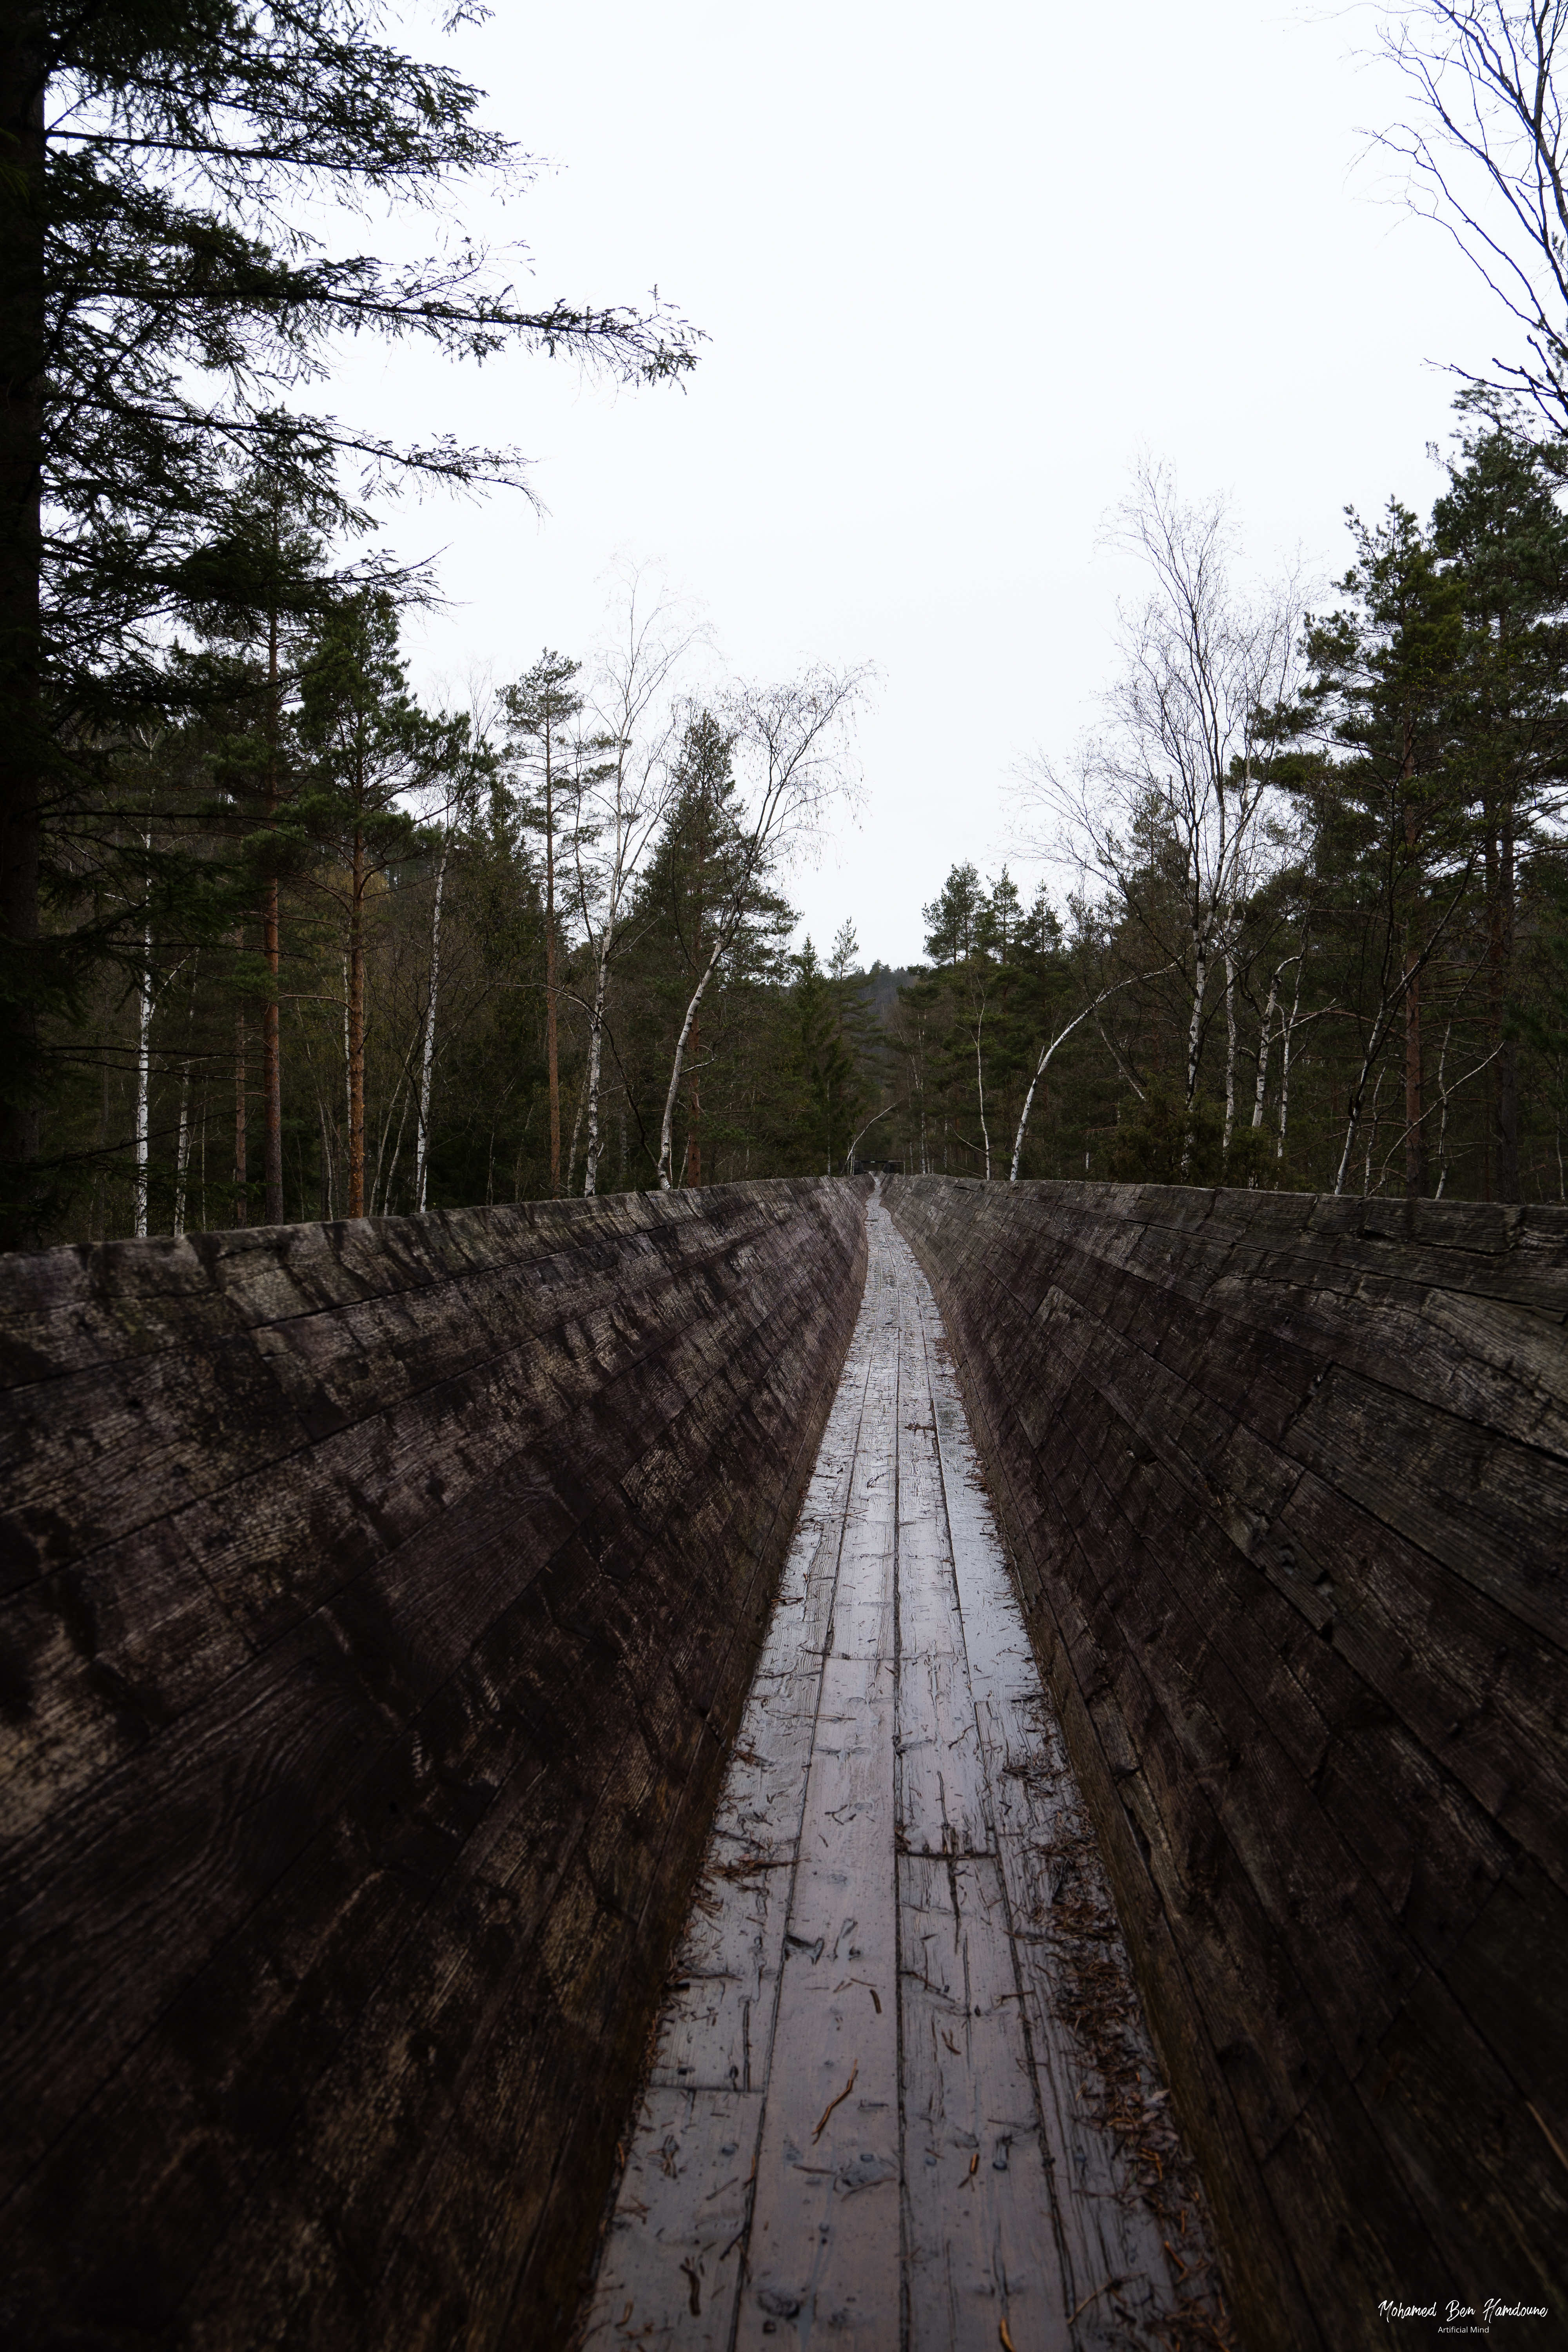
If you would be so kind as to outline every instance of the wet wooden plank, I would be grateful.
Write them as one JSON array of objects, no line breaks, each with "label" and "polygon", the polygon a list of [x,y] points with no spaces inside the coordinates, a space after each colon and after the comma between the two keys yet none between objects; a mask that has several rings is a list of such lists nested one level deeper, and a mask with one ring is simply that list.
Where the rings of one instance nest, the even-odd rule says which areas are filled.
[{"label": "wet wooden plank", "polygon": [[[1011,1914],[1050,2176],[1055,2182],[1067,2310],[1081,2315],[1074,2343],[1095,2343],[1112,2292],[1146,2324],[1172,2304],[1172,2275],[1160,2221],[1138,2196],[1133,2170],[1096,2116],[1098,2083],[1057,2000],[1061,1959],[1050,1942],[1054,1891],[1065,1854],[1079,1855],[1083,1822],[1059,1730],[1043,1688],[977,1461],[934,1301],[916,1268],[946,1516],[957,1570],[978,1735],[994,1805],[999,1864]],[[1144,2040],[1151,2087],[1157,2095],[1158,2076]]]},{"label": "wet wooden plank", "polygon": [[697,2352],[729,2352],[762,2105],[761,2095],[653,2087],[642,2102],[601,2267],[596,2300],[584,2338],[584,2351],[620,2345]]},{"label": "wet wooden plank", "polygon": [[[1052,1877],[1070,1853],[1073,1902],[1082,1910],[1084,1817],[1026,1636],[925,1277],[876,1205],[864,1304],[726,1783],[588,2321],[588,2340],[763,2351],[782,2338],[880,2352],[1098,2351],[1180,2314],[1163,2234],[1192,2263],[1207,2258],[1195,2214],[1184,2238],[1147,2206],[1107,2113],[1107,2092],[1067,2019]],[[735,2197],[731,2172],[744,2155],[752,2194],[732,2258],[695,2207]],[[1163,2103],[1146,2036],[1134,2025],[1142,2093]],[[1108,1913],[1095,1915],[1093,1956],[1102,1957]]]},{"label": "wet wooden plank", "polygon": [[984,1857],[900,1856],[909,2345],[911,2352],[993,2352],[1005,2322],[1015,2345],[1037,2352],[1067,2352],[1068,2312],[1005,1896],[998,1863]]},{"label": "wet wooden plank", "polygon": [[849,1499],[785,1944],[742,2298],[735,2340],[738,2352],[757,2352],[786,2320],[805,2343],[816,2335],[890,2343],[900,2300],[898,1966],[893,1824],[894,1783],[897,1351],[885,1342],[898,1313],[896,1296],[879,1282],[869,1303],[873,1328],[885,1335],[866,1389],[859,1448]]},{"label": "wet wooden plank", "polygon": [[918,1274],[912,1264],[902,1268],[901,1370],[899,1423],[899,1588],[898,1822],[900,1847],[913,1853],[994,1853],[994,1837],[976,1719],[937,1446]]}]

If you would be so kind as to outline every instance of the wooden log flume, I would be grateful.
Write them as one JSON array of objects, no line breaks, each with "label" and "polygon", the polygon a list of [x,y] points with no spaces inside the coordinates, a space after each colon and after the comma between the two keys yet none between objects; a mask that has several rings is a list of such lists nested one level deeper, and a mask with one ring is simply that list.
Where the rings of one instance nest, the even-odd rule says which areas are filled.
[{"label": "wooden log flume", "polygon": [[1568,2048],[1560,1984],[1568,1933],[1568,1213],[1131,1188],[893,1179],[868,1213],[864,1182],[787,1182],[47,1252],[0,1262],[0,2338],[10,2352],[414,2352],[427,2347],[860,2345],[863,2352],[1323,2351],[1432,2342],[1448,2305],[1545,2312],[1492,2324],[1507,2344],[1552,2343],[1568,2322]]},{"label": "wooden log flume", "polygon": [[1224,2339],[1225,2317],[1199,2187],[1170,2117],[1094,1849],[997,1539],[931,1290],[883,1209],[873,1204],[867,1291],[728,1776],[627,2158],[584,2341],[588,2352],[650,2343],[692,2352],[767,2352],[775,2339],[879,2352],[1106,2352],[1122,2344]]},{"label": "wooden log flume", "polygon": [[1439,2346],[1438,2327],[1500,2303],[1493,2340],[1556,2343],[1568,2328],[1568,1210],[1053,1183],[999,1186],[921,1178],[889,1184],[890,1207],[934,1286],[1051,1696],[1102,1845],[1152,2029],[1215,2208],[1241,2342],[1266,2352],[1331,2352],[1396,2342]]},{"label": "wooden log flume", "polygon": [[858,1303],[865,1255],[863,1188],[819,1181],[56,1250],[0,1262],[4,1825],[0,2087],[0,2343],[23,2347],[549,2345],[568,2332],[640,2056]]}]

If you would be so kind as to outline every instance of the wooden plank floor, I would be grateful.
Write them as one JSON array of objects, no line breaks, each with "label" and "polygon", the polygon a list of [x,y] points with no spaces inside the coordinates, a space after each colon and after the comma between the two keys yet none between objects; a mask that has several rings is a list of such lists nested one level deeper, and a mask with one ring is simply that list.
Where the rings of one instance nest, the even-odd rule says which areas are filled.
[{"label": "wooden plank floor", "polygon": [[1140,2024],[1118,1985],[1122,2050],[1135,2046],[1135,2099],[1112,2126],[1091,2053],[1064,2021],[1054,1916],[1064,1851],[1082,1856],[1083,1822],[996,1535],[929,1286],[884,1210],[874,1201],[866,1295],[746,1712],[626,2163],[585,2325],[584,2344],[743,2352],[783,2342],[885,2352],[1089,2352],[1192,2340],[1206,2254],[1194,2203],[1178,2227],[1142,2196],[1126,2118],[1158,2112],[1161,2096]]}]

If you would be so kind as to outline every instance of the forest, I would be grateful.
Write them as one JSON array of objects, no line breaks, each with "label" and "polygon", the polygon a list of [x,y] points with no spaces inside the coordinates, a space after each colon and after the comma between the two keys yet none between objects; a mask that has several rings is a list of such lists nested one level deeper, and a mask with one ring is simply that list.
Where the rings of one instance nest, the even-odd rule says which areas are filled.
[{"label": "forest", "polygon": [[[18,162],[5,197],[0,612],[5,1237],[25,1242],[108,1237],[887,1165],[984,1179],[1133,1180],[1510,1202],[1568,1197],[1568,448],[1558,315],[1521,311],[1539,359],[1461,390],[1432,509],[1348,515],[1347,567],[1330,589],[1241,574],[1236,517],[1143,464],[1114,525],[1139,576],[1082,742],[1019,757],[1008,863],[976,854],[931,875],[920,965],[866,964],[853,905],[832,940],[798,942],[790,877],[858,792],[854,729],[868,668],[718,681],[704,635],[647,573],[622,572],[595,645],[524,653],[510,677],[474,677],[454,708],[416,692],[405,646],[411,616],[439,593],[430,571],[363,552],[382,488],[411,478],[483,491],[527,484],[509,452],[389,445],[289,403],[341,330],[424,339],[471,361],[511,341],[656,385],[693,365],[699,336],[664,308],[519,310],[474,254],[411,266],[332,259],[286,228],[299,194],[350,180],[396,193],[514,166],[507,143],[475,127],[475,91],[372,40],[370,17],[326,0],[258,16],[207,0],[173,32],[143,8],[54,19],[5,62],[0,107]],[[877,778],[877,823],[899,822],[897,779]],[[45,96],[59,91],[73,131],[49,134]]]},{"label": "forest", "polygon": [[862,681],[831,674],[695,698],[682,681],[692,634],[647,584],[628,576],[596,656],[542,655],[461,712],[422,709],[407,684],[394,590],[305,593],[321,558],[254,495],[232,519],[289,591],[256,614],[201,614],[178,658],[211,674],[199,717],[127,732],[106,765],[100,820],[122,873],[141,845],[159,877],[139,928],[100,970],[89,1018],[60,1029],[63,1076],[44,1129],[44,1156],[66,1171],[58,1230],[91,1236],[805,1172],[884,1162],[986,1179],[1089,1177],[1505,1200],[1563,1197],[1568,1078],[1568,863],[1561,833],[1568,654],[1568,538],[1556,453],[1498,400],[1466,399],[1434,509],[1350,520],[1353,560],[1323,613],[1302,613],[1289,586],[1247,601],[1231,585],[1224,509],[1182,507],[1165,476],[1146,474],[1123,516],[1149,579],[1094,733],[1068,767],[1036,760],[1019,778],[1018,826],[1060,890],[956,864],[923,908],[927,961],[900,972],[862,963],[852,908],[834,940],[794,947],[788,860],[853,780],[847,722]]}]

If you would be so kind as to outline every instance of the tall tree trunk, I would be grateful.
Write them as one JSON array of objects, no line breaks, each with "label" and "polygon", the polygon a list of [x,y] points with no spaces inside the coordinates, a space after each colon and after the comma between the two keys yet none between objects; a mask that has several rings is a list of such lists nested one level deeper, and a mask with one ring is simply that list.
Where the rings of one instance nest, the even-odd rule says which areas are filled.
[{"label": "tall tree trunk", "polygon": [[247,1224],[247,1191],[248,1180],[247,1119],[247,1043],[246,1021],[243,1005],[237,1011],[236,1023],[234,1224],[242,1228]]},{"label": "tall tree trunk", "polygon": [[[689,1135],[683,1181],[686,1185],[700,1188],[701,1183],[700,1115],[700,1076],[694,1068],[690,1083]],[[699,1022],[693,1018],[688,1048],[694,1062],[700,1050]]]},{"label": "tall tree trunk", "polygon": [[[1506,1203],[1521,1200],[1518,1062],[1516,1040],[1505,1034],[1500,1034],[1497,1066],[1498,1200]],[[1511,798],[1503,808],[1500,837],[1496,920],[1497,1017],[1500,1033],[1505,1032],[1508,1013],[1507,999],[1511,983],[1514,944],[1515,840]]]},{"label": "tall tree trunk", "polygon": [[688,1044],[695,1027],[701,1001],[722,950],[724,942],[722,936],[716,943],[688,1006],[675,1050],[662,1122],[658,1177],[658,1190],[670,1190],[673,1150],[673,1118]]},{"label": "tall tree trunk", "polygon": [[173,1229],[175,1237],[184,1234],[188,1165],[191,1135],[190,1121],[190,1061],[187,1056],[182,1065],[176,1140],[174,1200]]},{"label": "tall tree trunk", "polygon": [[450,833],[444,841],[437,870],[434,898],[429,991],[422,1054],[415,1193],[417,1211],[424,1212],[426,1202],[428,1138],[440,966],[440,941],[444,883],[450,846]]},{"label": "tall tree trunk", "polygon": [[[1407,1198],[1423,1197],[1427,1190],[1427,1159],[1424,1116],[1424,1086],[1420,977],[1421,946],[1417,932],[1417,915],[1413,912],[1405,923],[1404,965],[1405,993],[1405,1189]],[[1406,800],[1405,811],[1405,846],[1412,862],[1412,888],[1419,894],[1419,871],[1415,863],[1417,845],[1417,816],[1414,802]],[[1405,781],[1412,774],[1412,756],[1407,752]]]},{"label": "tall tree trunk", "polygon": [[[264,1133],[265,1223],[277,1225],[284,1221],[281,1130],[281,1089],[279,1003],[279,892],[276,872],[269,872],[264,884],[262,910],[263,950],[268,980],[262,1014],[262,1079]],[[279,618],[275,588],[268,616],[268,751],[265,808],[266,829],[274,831],[279,798]],[[278,523],[274,518],[275,556]]]},{"label": "tall tree trunk", "polygon": [[1487,959],[1487,1041],[1489,1055],[1485,1074],[1486,1116],[1483,1130],[1482,1199],[1494,1199],[1494,1165],[1500,1136],[1500,1095],[1497,1064],[1503,1020],[1503,980],[1501,943],[1499,838],[1495,813],[1489,808],[1484,849],[1485,893],[1488,936]]},{"label": "tall tree trunk", "polygon": [[1420,980],[1416,969],[1420,953],[1414,941],[1407,941],[1405,962],[1406,983],[1405,1016],[1405,1192],[1410,1198],[1423,1197],[1428,1190],[1423,1100],[1423,1061]]},{"label": "tall tree trunk", "polygon": [[1282,964],[1273,972],[1260,1029],[1251,1126],[1255,1131],[1262,1127],[1266,1102],[1267,1078],[1274,1021],[1278,1004],[1278,992]]},{"label": "tall tree trunk", "polygon": [[186,1047],[183,1059],[176,1145],[176,1171],[173,1233],[178,1237],[185,1232],[189,1160],[191,1143],[190,1101],[192,1060],[191,1048],[200,959],[199,950],[193,958],[189,994],[187,1003]]},{"label": "tall tree trunk", "polygon": [[350,1013],[350,957],[346,942],[342,961],[342,1024],[343,1055],[342,1069],[344,1088],[342,1116],[343,1165],[347,1166],[348,1140],[352,1127],[352,1033]]},{"label": "tall tree trunk", "polygon": [[1208,958],[1208,940],[1206,932],[1194,928],[1193,938],[1194,960],[1194,992],[1186,1048],[1185,1102],[1190,1110],[1196,1093],[1202,1039],[1202,1016],[1206,986]]},{"label": "tall tree trunk", "polygon": [[984,1181],[991,1181],[991,1156],[988,1128],[985,1113],[982,1047],[984,1006],[975,1028],[975,1041],[978,1107],[984,1144]]},{"label": "tall tree trunk", "polygon": [[[45,152],[44,75],[34,46],[42,12],[12,7],[0,36],[0,278],[7,289],[0,311],[0,698],[5,715],[0,747],[0,1160],[21,1164],[36,1159],[39,1138],[38,902],[44,740],[41,682],[41,503],[45,317],[43,170]],[[26,1185],[12,1180],[16,1196],[6,1206],[17,1237],[28,1235]]]},{"label": "tall tree trunk", "polygon": [[579,1087],[573,1129],[566,1164],[565,1192],[570,1196],[574,1183],[578,1145],[581,1135],[586,1087],[585,1074]]},{"label": "tall tree trunk", "polygon": [[364,1010],[363,894],[365,873],[364,836],[357,825],[353,836],[350,910],[348,994],[348,1049],[349,1129],[348,1216],[355,1218],[364,1215]]},{"label": "tall tree trunk", "polygon": [[1227,930],[1225,945],[1225,970],[1226,1043],[1226,1102],[1222,1150],[1228,1156],[1235,1126],[1237,1053],[1238,1045],[1236,1003],[1234,947],[1231,933]]},{"label": "tall tree trunk", "polygon": [[153,932],[150,919],[145,927],[138,999],[138,1037],[136,1076],[135,1130],[134,1230],[138,1238],[146,1237],[148,1231],[150,1078],[151,1071],[150,1038],[153,1009]]},{"label": "tall tree trunk", "polygon": [[[1196,1092],[1202,1040],[1202,1015],[1206,985],[1208,960],[1208,938],[1206,932],[1194,926],[1193,937],[1194,961],[1194,992],[1186,1048],[1186,1108],[1191,1113]],[[1180,1181],[1185,1182],[1191,1161],[1194,1136],[1190,1117],[1184,1129],[1179,1171]]]},{"label": "tall tree trunk", "polygon": [[1277,1163],[1284,1161],[1289,1116],[1291,1054],[1294,1029],[1298,1021],[1306,951],[1305,947],[1297,960],[1297,973],[1290,1013],[1281,1024],[1281,1069],[1276,1157]]},{"label": "tall tree trunk", "polygon": [[557,950],[554,907],[552,729],[547,712],[544,737],[545,845],[546,851],[546,990],[547,1061],[550,1119],[550,1156],[552,1197],[561,1196],[561,1125],[556,982]]},{"label": "tall tree trunk", "polygon": [[586,1090],[588,1130],[585,1158],[584,1197],[595,1197],[597,1186],[597,1171],[602,1148],[600,1131],[600,1099],[604,1018],[611,935],[608,925],[600,941],[596,964],[595,999],[591,1020]]}]

